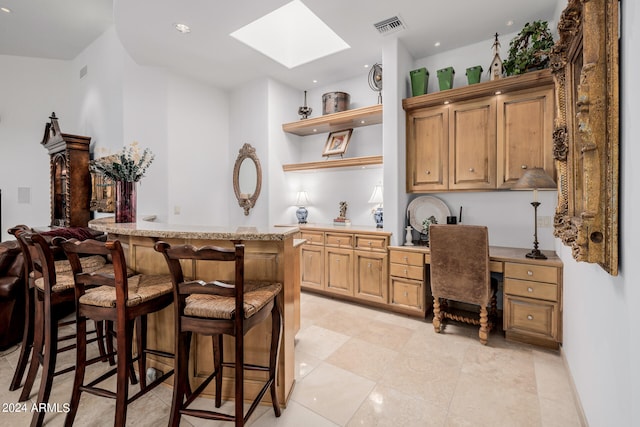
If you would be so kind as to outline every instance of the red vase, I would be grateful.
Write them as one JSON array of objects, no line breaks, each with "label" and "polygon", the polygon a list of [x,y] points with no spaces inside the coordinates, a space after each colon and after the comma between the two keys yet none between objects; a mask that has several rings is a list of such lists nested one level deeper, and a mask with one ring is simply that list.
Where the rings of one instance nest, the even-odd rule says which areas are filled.
[{"label": "red vase", "polygon": [[116,181],[116,195],[115,218],[116,223],[129,223],[136,222],[136,210],[137,205],[136,190],[136,182]]}]

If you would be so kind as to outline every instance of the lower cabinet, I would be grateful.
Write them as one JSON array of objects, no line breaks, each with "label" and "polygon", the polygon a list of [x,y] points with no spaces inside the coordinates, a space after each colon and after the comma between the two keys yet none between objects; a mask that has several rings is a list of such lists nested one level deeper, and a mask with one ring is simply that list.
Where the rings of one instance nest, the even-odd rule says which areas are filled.
[{"label": "lower cabinet", "polygon": [[387,249],[391,233],[375,230],[357,229],[353,227],[342,231],[328,226],[324,228],[302,227],[301,238],[306,240],[301,252],[302,274],[301,285],[303,289],[379,306],[388,304],[388,260]]},{"label": "lower cabinet", "polygon": [[431,305],[431,301],[427,300],[425,273],[425,264],[424,253],[420,251],[415,251],[408,248],[394,247],[389,249],[390,267],[389,276],[390,286],[390,296],[389,303],[394,310],[422,317],[426,315],[428,309]]},{"label": "lower cabinet", "polygon": [[529,343],[557,349],[562,340],[561,309],[562,288],[561,284],[562,276],[562,267],[538,265],[511,262],[504,262],[504,302],[503,325],[507,339]]}]

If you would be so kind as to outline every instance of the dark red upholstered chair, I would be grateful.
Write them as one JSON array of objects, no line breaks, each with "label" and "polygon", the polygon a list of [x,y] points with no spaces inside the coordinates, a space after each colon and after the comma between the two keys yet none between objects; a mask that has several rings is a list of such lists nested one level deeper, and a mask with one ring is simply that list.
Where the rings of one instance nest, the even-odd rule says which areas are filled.
[{"label": "dark red upholstered chair", "polygon": [[[171,246],[165,242],[156,242],[155,249],[163,254],[168,264],[173,283],[176,355],[173,399],[169,426],[179,426],[181,415],[187,415],[214,420],[233,421],[236,426],[244,426],[267,391],[270,389],[272,404],[276,417],[282,415],[276,391],[276,371],[281,329],[281,313],[276,299],[282,288],[280,283],[244,281],[244,245],[238,244],[232,249],[208,246],[197,249],[190,245]],[[188,368],[191,337],[193,333],[212,336],[214,372],[191,393],[189,384]],[[222,379],[223,367],[235,368],[234,414],[188,408],[191,403],[198,397],[211,381],[215,379],[215,408],[221,407]],[[244,363],[244,335],[267,318],[271,315],[271,340],[268,367]],[[244,370],[262,371],[267,374],[264,384],[253,400],[248,411],[244,414]],[[231,276],[207,282],[200,280],[186,281],[181,265],[193,265],[195,270],[225,272]],[[235,358],[233,362],[224,360],[223,335],[233,336]],[[180,260],[189,261],[182,264]]]}]

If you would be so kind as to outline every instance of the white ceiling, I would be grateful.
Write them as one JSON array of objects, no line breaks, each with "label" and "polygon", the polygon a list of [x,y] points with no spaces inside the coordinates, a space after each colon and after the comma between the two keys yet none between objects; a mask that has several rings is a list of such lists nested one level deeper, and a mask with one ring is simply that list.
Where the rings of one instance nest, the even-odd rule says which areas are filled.
[{"label": "white ceiling", "polygon": [[[0,54],[49,58],[72,59],[113,23],[125,49],[138,64],[165,67],[224,88],[232,88],[260,76],[269,76],[299,89],[311,89],[313,78],[321,85],[365,74],[363,65],[381,61],[382,46],[389,38],[398,37],[414,58],[421,58],[458,47],[490,39],[494,33],[507,34],[519,31],[526,22],[537,20],[554,21],[558,0],[301,0],[349,44],[352,48],[289,70],[229,36],[231,32],[290,1],[286,0],[38,0],[0,0],[0,6],[12,9],[10,14],[0,12]],[[384,36],[379,34],[372,24],[398,14],[407,26],[406,30]],[[174,23],[185,23],[191,27],[191,34],[181,34],[174,29]],[[509,40],[502,40],[501,54],[505,58]],[[491,55],[490,44],[487,48],[487,58]],[[438,48],[433,45],[438,41],[442,44]],[[511,19],[513,26],[506,26]]]}]

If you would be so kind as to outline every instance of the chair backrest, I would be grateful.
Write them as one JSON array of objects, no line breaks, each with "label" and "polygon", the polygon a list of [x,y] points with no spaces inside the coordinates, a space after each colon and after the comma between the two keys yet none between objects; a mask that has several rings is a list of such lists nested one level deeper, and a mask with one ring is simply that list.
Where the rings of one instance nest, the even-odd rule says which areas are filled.
[{"label": "chair backrest", "polygon": [[433,296],[457,301],[486,306],[489,302],[491,292],[489,258],[488,227],[468,225],[438,225],[434,224],[429,227],[431,286]]},{"label": "chair backrest", "polygon": [[[107,241],[89,240],[80,241],[75,239],[61,241],[61,245],[70,262],[75,282],[76,301],[85,293],[86,286],[110,286],[115,288],[116,292],[116,305],[126,307],[126,303],[128,296],[128,278],[126,260],[120,240]],[[88,272],[84,272],[80,259],[83,255],[94,255],[111,256],[111,261],[113,265],[113,275]]]},{"label": "chair backrest", "polygon": [[15,231],[16,238],[21,247],[24,259],[25,271],[25,275],[32,284],[37,279],[42,278],[44,282],[43,285],[43,291],[48,298],[52,291],[52,286],[57,282],[53,248],[57,247],[57,242],[48,241],[38,233],[23,229]]},{"label": "chair backrest", "polygon": [[[244,292],[244,257],[245,247],[241,244],[236,244],[233,249],[229,249],[215,246],[205,246],[198,249],[192,245],[178,245],[174,246],[162,241],[155,243],[155,250],[163,254],[168,265],[172,279],[173,286],[175,314],[178,321],[184,310],[186,296],[193,294],[205,294],[231,296],[235,296],[235,318],[241,321],[244,316],[243,296]],[[206,283],[195,276],[192,280],[185,280],[183,265],[179,260],[204,261],[212,261],[233,263],[234,267],[233,278],[221,277]],[[195,263],[191,263],[192,269],[196,271]],[[223,269],[216,269],[217,273]]]}]

